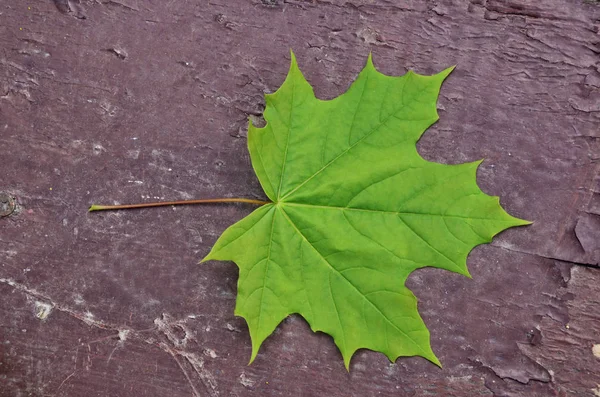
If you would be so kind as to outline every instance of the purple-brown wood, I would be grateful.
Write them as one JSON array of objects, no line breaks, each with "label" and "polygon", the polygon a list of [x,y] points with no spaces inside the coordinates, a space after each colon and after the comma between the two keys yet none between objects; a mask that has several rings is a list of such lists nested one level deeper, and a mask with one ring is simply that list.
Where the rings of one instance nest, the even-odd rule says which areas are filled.
[{"label": "purple-brown wood", "polygon": [[[0,240],[0,396],[423,396],[600,396],[600,162],[600,2],[589,0],[350,0],[174,1],[142,0],[5,0],[0,3],[0,216]],[[249,213],[254,205],[226,204],[87,213],[89,205],[198,198],[239,197],[265,199],[250,165],[245,138],[248,115],[259,116],[264,108],[263,94],[277,89],[287,73],[290,48],[294,49],[301,68],[320,98],[333,98],[347,89],[372,50],[376,66],[384,73],[398,75],[410,68],[427,75],[457,64],[442,88],[439,106],[441,119],[420,140],[419,152],[429,160],[455,164],[485,158],[477,179],[484,192],[500,196],[502,205],[515,216],[535,221],[533,226],[509,230],[472,252],[467,261],[474,280],[439,270],[425,269],[412,274],[408,284],[420,300],[419,309],[432,334],[432,347],[445,366],[441,370],[422,358],[401,358],[393,365],[380,353],[359,351],[348,374],[330,336],[312,333],[302,318],[291,315],[265,343],[253,365],[247,366],[251,349],[246,324],[233,315],[238,268],[232,263],[197,264],[225,228]]]}]

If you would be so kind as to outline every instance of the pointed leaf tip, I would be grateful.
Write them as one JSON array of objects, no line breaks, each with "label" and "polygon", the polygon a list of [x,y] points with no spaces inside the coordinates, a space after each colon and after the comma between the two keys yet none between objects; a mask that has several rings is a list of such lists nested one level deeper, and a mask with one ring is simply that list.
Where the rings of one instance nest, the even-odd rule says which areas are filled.
[{"label": "pointed leaf tip", "polygon": [[516,223],[517,223],[516,226],[528,226],[534,224],[534,221],[529,221],[527,220],[514,217],[513,217]]},{"label": "pointed leaf tip", "polygon": [[260,346],[256,346],[253,340],[252,343],[252,350],[250,359],[248,363],[248,365],[251,365],[253,363],[257,356]]},{"label": "pointed leaf tip", "polygon": [[298,66],[296,57],[292,49],[290,47],[290,70],[294,69],[294,68],[298,69]]},{"label": "pointed leaf tip", "polygon": [[462,275],[470,279],[474,279],[473,278],[468,269],[465,266],[465,271],[466,272],[462,273]]},{"label": "pointed leaf tip", "polygon": [[370,67],[371,68],[375,69],[375,67],[373,61],[372,55],[372,51],[370,51],[368,55],[366,66]]},{"label": "pointed leaf tip", "polygon": [[428,360],[437,366],[441,369],[443,369],[443,367],[441,363],[438,358],[435,355],[431,358],[427,358]]},{"label": "pointed leaf tip", "polygon": [[343,358],[345,369],[348,371],[346,372],[350,372],[350,364],[353,354],[353,353],[348,356],[350,357],[344,356]]},{"label": "pointed leaf tip", "polygon": [[457,65],[452,65],[454,66],[449,67],[442,71],[437,74],[439,76],[444,80],[452,73],[456,66]]}]

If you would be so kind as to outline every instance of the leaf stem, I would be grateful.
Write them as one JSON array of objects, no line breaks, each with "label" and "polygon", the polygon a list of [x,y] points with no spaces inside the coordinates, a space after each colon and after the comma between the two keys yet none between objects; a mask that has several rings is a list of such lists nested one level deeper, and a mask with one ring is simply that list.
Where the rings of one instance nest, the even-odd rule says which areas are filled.
[{"label": "leaf stem", "polygon": [[234,203],[232,202],[245,203],[259,205],[264,205],[269,204],[272,202],[251,199],[239,198],[221,198],[217,199],[208,199],[186,200],[178,201],[156,202],[132,204],[114,205],[91,205],[88,211],[114,210],[143,208],[164,206],[181,205],[203,204],[218,203]]}]

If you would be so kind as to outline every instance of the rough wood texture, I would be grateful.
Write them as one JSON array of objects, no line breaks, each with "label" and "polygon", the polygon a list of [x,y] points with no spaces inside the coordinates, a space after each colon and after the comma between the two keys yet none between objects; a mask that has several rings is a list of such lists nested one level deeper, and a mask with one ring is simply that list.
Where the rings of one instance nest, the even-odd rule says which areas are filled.
[{"label": "rough wood texture", "polygon": [[[598,357],[599,332],[600,238],[600,4],[592,0],[408,0],[250,1],[34,0],[0,2],[0,190],[16,196],[17,210],[0,220],[0,396],[7,396],[497,396],[599,396]],[[375,65],[386,74],[400,74],[410,67],[425,75],[458,64],[442,89],[439,121],[422,138],[418,148],[425,158],[449,164],[485,158],[477,180],[484,191],[499,196],[510,214],[535,221],[534,226],[511,230],[472,252],[468,261],[473,280],[429,268],[412,274],[408,285],[420,299],[420,310],[432,333],[432,345],[445,367],[440,369],[419,358],[402,358],[392,365],[380,354],[363,350],[354,358],[349,374],[329,336],[313,333],[300,317],[289,317],[266,342],[253,366],[246,366],[251,346],[244,321],[233,316],[237,271],[232,263],[197,264],[223,229],[251,211],[251,206],[233,205],[183,207],[97,214],[86,214],[88,204],[232,196],[263,197],[250,166],[245,139],[246,117],[262,113],[264,92],[273,92],[281,83],[289,66],[288,48],[294,48],[301,67],[321,98],[332,98],[346,89],[373,50]]]}]

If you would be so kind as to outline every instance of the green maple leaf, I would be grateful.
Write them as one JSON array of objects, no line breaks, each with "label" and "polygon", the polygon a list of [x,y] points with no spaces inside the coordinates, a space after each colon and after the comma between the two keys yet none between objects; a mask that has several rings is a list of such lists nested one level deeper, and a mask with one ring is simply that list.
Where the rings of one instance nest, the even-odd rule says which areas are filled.
[{"label": "green maple leaf", "polygon": [[490,242],[494,235],[507,228],[530,223],[510,216],[500,207],[498,198],[484,194],[476,184],[476,171],[480,162],[447,165],[426,161],[417,152],[416,143],[424,131],[437,120],[436,101],[442,83],[452,68],[433,76],[423,76],[410,72],[400,77],[385,76],[376,70],[370,56],[365,67],[346,93],[330,101],[318,100],[301,72],[292,53],[291,65],[286,80],[276,93],[266,95],[265,128],[249,125],[248,144],[253,167],[266,194],[272,202],[259,208],[224,232],[204,260],[232,260],[239,266],[238,293],[235,314],[247,320],[252,341],[251,363],[263,342],[286,316],[297,312],[307,320],[313,331],[322,331],[332,336],[342,355],[347,369],[354,351],[361,348],[382,352],[393,362],[400,356],[421,356],[438,365],[439,361],[431,349],[429,333],[417,310],[417,299],[404,283],[414,269],[430,266],[444,269],[470,277],[466,265],[467,254],[477,245]]}]

